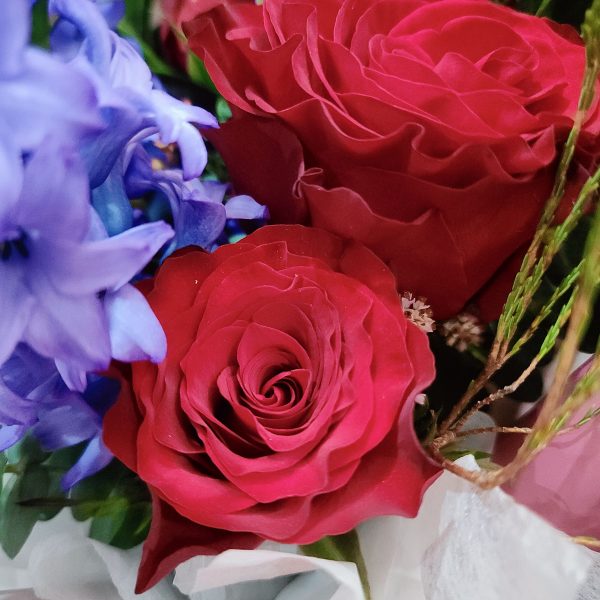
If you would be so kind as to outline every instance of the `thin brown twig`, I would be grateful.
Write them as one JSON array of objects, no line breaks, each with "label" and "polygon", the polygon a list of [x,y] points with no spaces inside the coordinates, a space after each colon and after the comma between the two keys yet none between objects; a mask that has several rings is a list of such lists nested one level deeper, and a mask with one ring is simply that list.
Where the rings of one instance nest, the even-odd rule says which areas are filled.
[{"label": "thin brown twig", "polygon": [[[491,482],[491,487],[501,485],[513,477],[549,444],[572,415],[587,399],[586,390],[576,387],[574,392],[561,404],[565,395],[574,360],[582,337],[586,330],[590,317],[590,306],[594,300],[600,281],[600,205],[596,211],[586,247],[585,258],[586,263],[582,273],[566,334],[558,355],[558,361],[553,381],[532,431],[527,436],[513,461],[493,474],[485,483],[486,488]],[[600,381],[600,355],[596,355],[586,376],[596,375]]]},{"label": "thin brown twig", "polygon": [[[569,167],[574,155],[578,139],[595,94],[595,84],[600,68],[597,57],[591,56],[588,51],[588,67],[585,72],[580,99],[573,126],[563,150],[553,189],[544,209],[540,222],[524,258],[521,267],[513,285],[513,292],[522,287],[534,268],[544,239],[565,192]],[[445,433],[454,423],[479,391],[484,388],[486,381],[506,362],[510,343],[513,336],[512,332],[505,338],[506,317],[501,319],[485,369],[453,408],[449,416],[440,426],[440,433]],[[524,293],[521,304],[529,305],[533,296],[533,292]],[[547,268],[553,257],[552,252],[545,252],[544,263]]]},{"label": "thin brown twig", "polygon": [[471,401],[486,385],[491,376],[497,371],[498,367],[494,364],[488,362],[486,366],[479,376],[474,380],[456,405],[452,409],[448,417],[442,423],[439,428],[439,433],[442,435],[448,431]]},{"label": "thin brown twig", "polygon": [[[440,424],[439,433],[443,434],[454,426],[459,429],[470,416],[482,408],[507,395],[514,392],[525,380],[537,366],[542,357],[538,355],[522,375],[510,385],[489,396],[475,405],[475,407],[469,410],[466,415],[460,416],[467,408],[472,399],[485,387],[492,375],[502,367],[512,355],[507,346],[503,346],[498,357],[492,352],[484,369],[477,378],[469,387],[465,393],[451,411],[449,416]],[[600,178],[600,168],[589,180],[581,191],[577,203],[587,203],[598,188],[598,182]],[[545,263],[547,268],[555,252],[547,255]],[[530,297],[527,302],[531,301]],[[520,343],[519,339],[516,344]]]},{"label": "thin brown twig", "polygon": [[509,433],[528,434],[533,430],[528,427],[512,427],[494,426],[492,427],[487,427],[477,428],[459,431],[455,433],[455,439],[466,437],[473,435],[477,435],[489,433]]},{"label": "thin brown twig", "polygon": [[512,384],[502,387],[477,403],[470,409],[456,422],[454,429],[461,431],[468,419],[483,408],[504,397],[514,393],[531,374],[538,365],[542,357],[536,356],[530,364]]},{"label": "thin brown twig", "polygon": [[584,545],[591,548],[596,548],[600,549],[600,540],[590,536],[574,536],[576,537],[571,537],[571,541],[575,543],[580,545]]}]

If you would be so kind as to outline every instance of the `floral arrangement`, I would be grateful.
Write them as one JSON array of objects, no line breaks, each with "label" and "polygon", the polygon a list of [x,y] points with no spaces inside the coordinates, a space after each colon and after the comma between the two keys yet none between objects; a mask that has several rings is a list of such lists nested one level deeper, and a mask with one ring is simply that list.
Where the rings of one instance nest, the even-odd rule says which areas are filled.
[{"label": "floral arrangement", "polygon": [[0,29],[0,600],[69,599],[317,600],[600,599],[600,495],[596,483],[600,422],[600,0],[7,0]]}]

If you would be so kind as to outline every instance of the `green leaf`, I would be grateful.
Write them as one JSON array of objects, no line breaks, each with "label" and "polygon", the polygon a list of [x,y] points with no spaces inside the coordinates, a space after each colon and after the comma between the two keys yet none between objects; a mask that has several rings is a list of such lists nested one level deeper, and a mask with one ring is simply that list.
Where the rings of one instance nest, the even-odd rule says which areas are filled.
[{"label": "green leaf", "polygon": [[5,470],[8,461],[4,453],[0,453],[0,498],[2,491],[4,478]]},{"label": "green leaf", "polygon": [[95,516],[97,508],[89,503],[91,500],[100,503],[107,500],[115,488],[121,484],[121,480],[130,472],[122,466],[119,462],[115,460],[104,469],[98,473],[79,482],[70,492],[70,497],[74,502],[72,509],[72,513],[75,519],[82,521],[89,519]]},{"label": "green leaf", "polygon": [[216,115],[219,123],[224,123],[232,117],[232,113],[230,107],[223,97],[218,97],[216,101],[215,108]]},{"label": "green leaf", "polygon": [[39,47],[48,48],[49,46],[50,25],[48,17],[47,0],[39,0],[32,6],[32,18],[31,43]]},{"label": "green leaf", "polygon": [[126,513],[125,509],[127,505],[125,504],[120,510],[116,510],[111,514],[105,514],[93,518],[89,532],[89,536],[94,539],[110,545],[115,537],[116,537],[125,521]]},{"label": "green leaf", "polygon": [[536,11],[536,16],[544,16],[550,13],[550,8],[553,2],[553,0],[542,0],[542,1]]},{"label": "green leaf", "polygon": [[27,539],[36,522],[40,520],[46,520],[56,514],[61,509],[31,506],[22,506],[19,502],[47,496],[51,484],[51,480],[47,470],[40,465],[33,464],[27,466],[22,475],[13,475],[3,490],[0,502],[0,516],[1,520],[0,535],[0,545],[10,558],[14,558],[18,553]]},{"label": "green leaf", "polygon": [[190,52],[187,57],[187,72],[192,82],[213,92],[218,93],[216,88],[207,71],[204,64],[197,56]]},{"label": "green leaf", "polygon": [[126,7],[125,16],[120,25],[122,25],[123,21],[127,21],[130,25],[131,29],[135,32],[134,36],[138,41],[151,42],[151,37],[152,29],[150,23],[151,8],[152,0],[126,0]]},{"label": "green leaf", "polygon": [[92,521],[89,535],[94,539],[122,549],[128,549],[134,547],[143,542],[147,535],[152,515],[151,504],[147,502],[140,502],[133,504],[129,504],[126,498],[116,498],[113,503],[103,503],[104,512],[100,512]]},{"label": "green leaf", "polygon": [[38,0],[33,6],[31,10],[31,43],[42,48],[48,48],[50,45],[50,22],[48,19],[48,0]]},{"label": "green leaf", "polygon": [[370,586],[368,581],[366,565],[360,548],[360,544],[358,536],[355,529],[345,534],[334,536],[327,536],[312,544],[302,545],[299,548],[304,555],[332,560],[353,562],[356,564],[363,588],[366,600],[371,600]]},{"label": "green leaf", "polygon": [[146,485],[133,473],[117,461],[113,461],[108,467],[98,474],[83,481],[72,490],[71,497],[74,501],[72,511],[75,518],[79,520],[92,519],[90,530],[90,537],[119,548],[128,549],[141,543],[147,535],[151,517],[151,507],[150,498]]},{"label": "green leaf", "polygon": [[34,438],[27,436],[16,444],[5,450],[5,455],[8,461],[9,465],[24,465],[30,463],[40,464],[49,457],[48,453],[43,452],[39,444]]},{"label": "green leaf", "polygon": [[12,476],[4,485],[2,494],[0,497],[0,545],[4,551],[10,558],[14,558],[18,553],[25,542],[38,519],[34,510],[29,510],[23,509],[18,506],[17,501],[19,494],[19,481],[16,476]]},{"label": "green leaf", "polygon": [[126,16],[120,23],[118,27],[118,31],[122,36],[127,37],[134,38],[139,44],[146,62],[153,73],[159,75],[175,77],[179,77],[179,73],[163,60],[159,56],[148,42],[146,42],[141,33],[132,24]]},{"label": "green leaf", "polygon": [[71,502],[65,496],[60,484],[62,476],[74,463],[81,451],[81,445],[68,448],[50,454],[43,451],[37,441],[31,437],[27,437],[1,454],[0,471],[4,472],[4,485],[0,492],[0,545],[9,556],[13,557],[19,552],[37,521],[44,521],[52,518]]}]

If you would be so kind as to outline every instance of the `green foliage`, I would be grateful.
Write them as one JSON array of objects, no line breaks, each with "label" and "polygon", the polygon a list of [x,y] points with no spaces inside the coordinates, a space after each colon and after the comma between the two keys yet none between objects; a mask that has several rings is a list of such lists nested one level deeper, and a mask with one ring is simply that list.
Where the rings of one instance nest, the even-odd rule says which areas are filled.
[{"label": "green foliage", "polygon": [[553,0],[542,0],[537,9],[535,14],[538,16],[543,16],[547,14],[551,8],[553,3]]},{"label": "green foliage", "polygon": [[32,6],[32,21],[31,40],[32,44],[48,49],[49,43],[50,25],[48,17],[47,6],[47,0],[39,0]]},{"label": "green foliage", "polygon": [[215,105],[216,113],[219,123],[223,123],[230,119],[232,115],[231,109],[223,97],[218,97]]},{"label": "green foliage", "polygon": [[[540,367],[552,360],[557,340],[564,334],[564,328],[572,306],[574,289],[582,269],[585,241],[589,234],[592,220],[589,215],[584,215],[560,247],[547,270],[541,276],[538,290],[523,313],[523,317],[516,330],[516,340],[511,351],[511,358],[500,371],[495,374],[492,380],[498,387],[507,385],[518,377],[536,357],[540,359]],[[525,383],[511,397],[517,400],[529,401],[540,396],[542,389],[542,380],[540,370],[536,369]],[[593,351],[600,327],[592,325],[581,346],[582,351]],[[596,302],[596,308],[592,307],[592,323],[598,323],[600,319],[600,304]]]},{"label": "green foliage", "polygon": [[229,181],[227,169],[221,156],[215,150],[210,150],[208,156],[208,163],[203,174],[204,179],[220,181]]},{"label": "green foliage", "polygon": [[365,595],[366,600],[371,600],[370,588],[367,577],[366,565],[360,548],[360,544],[358,536],[355,530],[352,530],[345,534],[334,536],[327,536],[312,544],[302,545],[299,547],[302,553],[309,556],[331,560],[354,562],[356,564]]},{"label": "green foliage", "polygon": [[[37,501],[43,498],[62,498],[63,494],[60,488],[60,478],[64,472],[63,464],[67,458],[68,451],[55,452],[55,456],[42,452],[36,442],[28,437],[5,452],[2,459],[4,476],[4,484],[0,493],[0,545],[9,557],[15,557],[28,537],[36,522],[48,520],[58,514],[62,506],[57,502],[43,503]],[[71,454],[74,450],[68,449]]]},{"label": "green foliage", "polygon": [[[588,112],[593,105],[600,65],[600,44],[598,40],[600,29],[600,0],[594,0],[592,7],[587,13],[584,28],[584,37],[586,41],[587,63],[584,75],[577,113],[574,117],[574,124],[563,149],[552,193],[545,207],[533,240],[525,256],[510,293],[499,321],[496,338],[490,361],[500,364],[514,352],[520,341],[511,347],[513,340],[534,297],[538,293],[545,275],[561,248],[576,228],[600,185],[600,169],[585,182],[568,216],[557,226],[552,225],[558,208],[564,197],[570,168],[575,152],[580,132]],[[557,327],[562,327],[570,316],[564,311],[569,305],[563,305],[558,321],[547,337],[536,360],[549,352],[549,345],[558,338]],[[577,278],[570,272],[561,284],[562,288],[550,301],[555,302],[573,285]],[[548,304],[542,308],[542,317],[547,317],[552,305]]]},{"label": "green foliage", "polygon": [[67,493],[62,490],[60,482],[65,472],[75,463],[83,448],[77,446],[50,453],[42,451],[37,442],[29,436],[0,455],[0,545],[9,557],[16,556],[26,541],[36,522],[50,520],[63,509],[70,508],[75,518],[81,521],[90,520],[90,537],[124,549],[136,546],[145,539],[151,519],[151,505],[148,490],[138,477],[116,461],[95,475],[84,480]]},{"label": "green foliage", "polygon": [[586,43],[588,54],[592,60],[600,60],[600,0],[594,0],[588,10],[586,11],[585,18],[582,28],[582,35]]},{"label": "green foliage", "polygon": [[195,84],[207,89],[216,94],[218,93],[216,88],[209,75],[203,62],[197,56],[190,52],[187,56],[187,71],[191,81]]},{"label": "green foliage", "polygon": [[[586,10],[591,4],[591,0],[516,0],[514,4],[518,10],[532,14],[537,14],[541,16],[549,17],[559,22],[570,24],[578,28],[584,20],[584,15]],[[512,4],[509,0],[502,4]]]},{"label": "green foliage", "polygon": [[464,449],[454,449],[454,444],[443,449],[443,453],[444,457],[454,462],[462,457],[471,455],[477,462],[491,459],[491,454],[481,451],[476,451]]},{"label": "green foliage", "polygon": [[151,519],[151,507],[149,495],[146,486],[130,471],[117,461],[113,461],[108,467],[96,475],[86,479],[73,489],[70,495],[73,515],[78,521],[91,519],[90,538],[124,549],[136,546],[145,539]]},{"label": "green foliage", "polygon": [[128,22],[128,28],[134,33],[134,37],[140,42],[152,43],[152,30],[150,20],[153,0],[126,0],[126,7],[125,14],[123,21]]}]

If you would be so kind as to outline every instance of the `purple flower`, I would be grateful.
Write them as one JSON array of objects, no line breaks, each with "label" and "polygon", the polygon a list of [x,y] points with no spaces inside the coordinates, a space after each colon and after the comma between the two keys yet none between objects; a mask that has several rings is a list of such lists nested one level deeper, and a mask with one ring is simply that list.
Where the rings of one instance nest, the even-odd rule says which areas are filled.
[{"label": "purple flower", "polygon": [[0,368],[0,452],[10,447],[28,433],[36,437],[45,451],[53,451],[85,442],[88,442],[78,461],[63,477],[62,484],[66,490],[82,479],[97,472],[110,462],[112,456],[101,440],[102,419],[106,411],[115,400],[118,392],[118,382],[98,376],[90,376],[86,392],[82,394],[71,391],[66,386],[51,360],[41,357],[25,345],[20,344],[9,359]]},{"label": "purple flower", "polygon": [[3,15],[0,21],[0,123],[7,129],[1,133],[3,138],[8,135],[15,147],[12,151],[30,151],[38,147],[42,140],[49,136],[66,140],[80,139],[95,132],[101,131],[104,126],[98,107],[96,87],[86,75],[69,65],[63,63],[41,50],[27,47],[30,31],[30,2],[26,0],[11,0],[3,5]]},{"label": "purple flower", "polygon": [[[85,168],[77,152],[47,140],[31,156],[21,169],[18,157],[10,146],[0,147],[1,182],[5,182],[0,207],[0,314],[11,316],[0,319],[0,364],[9,357],[18,342],[23,341],[40,354],[69,364],[71,369],[86,371],[102,370],[107,367],[115,349],[111,347],[111,318],[104,296],[117,293],[174,234],[166,223],[153,223],[132,229],[118,236],[102,239],[97,226],[93,227],[93,212],[89,203],[89,184]],[[160,359],[161,347],[150,353],[155,359]]]},{"label": "purple flower", "polygon": [[168,95],[160,86],[134,45],[112,32],[105,18],[106,3],[94,3],[89,0],[49,0],[49,12],[59,17],[52,32],[51,41],[53,49],[72,64],[83,70],[94,71],[103,116],[108,128],[82,145],[82,153],[88,167],[93,194],[93,204],[111,236],[131,228],[133,221],[133,212],[124,187],[123,179],[129,160],[139,143],[150,136],[156,136],[165,144],[178,142],[185,179],[197,177],[206,167],[207,157],[205,144],[196,126],[218,127],[217,119],[204,109],[186,104]]},{"label": "purple flower", "polygon": [[[110,88],[99,84],[100,79],[87,63],[66,64],[42,50],[29,48],[30,0],[10,0],[0,25],[0,282],[0,365],[10,356],[18,342],[24,342],[41,355],[52,359],[70,388],[84,390],[87,371],[107,368],[112,356],[122,360],[161,359],[167,348],[161,327],[143,297],[127,283],[174,234],[166,223],[145,224],[109,239],[90,204],[90,177],[96,172],[100,178],[105,164],[118,159],[131,137],[144,127],[144,116],[126,100],[115,95]],[[80,2],[76,11],[86,14],[89,2]],[[103,31],[97,34],[95,48],[102,48]],[[91,163],[103,166],[89,169]]]},{"label": "purple flower", "polygon": [[125,4],[125,0],[95,0],[95,2],[110,28],[115,30],[120,20],[124,17],[126,8]]},{"label": "purple flower", "polygon": [[181,171],[176,169],[154,170],[150,156],[144,147],[140,145],[136,149],[131,158],[125,179],[127,192],[133,196],[141,195],[151,191],[157,191],[164,195],[169,203],[175,226],[175,239],[170,250],[190,245],[196,245],[210,251],[223,232],[227,219],[268,219],[268,209],[246,195],[232,197],[223,203],[230,185],[212,181],[202,181],[198,180],[186,181]]},{"label": "purple flower", "polygon": [[[195,125],[206,127],[218,127],[218,122],[214,116],[202,108],[186,104],[172,97],[155,84],[150,70],[134,46],[111,31],[98,6],[89,0],[49,0],[49,12],[59,16],[57,26],[66,21],[76,27],[82,36],[82,41],[76,61],[81,62],[83,57],[92,65],[98,74],[102,85],[111,90],[113,96],[127,103],[137,111],[141,118],[136,140],[156,133],[164,144],[178,142],[181,153],[185,179],[196,177],[204,170],[207,158],[205,145],[201,135]],[[54,35],[54,48],[60,51],[61,45]]]}]

